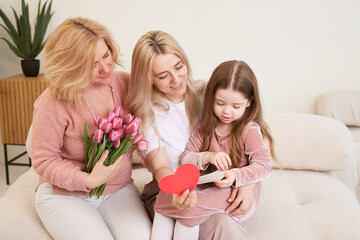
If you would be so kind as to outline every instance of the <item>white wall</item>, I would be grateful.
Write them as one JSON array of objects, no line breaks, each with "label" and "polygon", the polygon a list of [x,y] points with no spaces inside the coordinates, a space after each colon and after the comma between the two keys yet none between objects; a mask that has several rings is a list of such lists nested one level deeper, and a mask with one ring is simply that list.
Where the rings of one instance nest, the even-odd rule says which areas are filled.
[{"label": "white wall", "polygon": [[[92,18],[107,26],[111,30],[121,49],[125,70],[130,71],[132,49],[140,36],[149,30],[160,29],[172,34],[182,45],[190,60],[195,78],[208,79],[215,67],[222,61],[233,59],[244,60],[251,66],[257,76],[262,94],[266,111],[279,112],[296,112],[315,113],[315,100],[321,93],[335,90],[360,89],[360,16],[360,1],[354,0],[274,0],[270,1],[214,0],[184,0],[180,1],[162,0],[54,0],[52,8],[56,11],[49,27],[48,33],[68,17],[82,16]],[[20,73],[20,60],[8,48],[4,41],[0,41],[0,78]],[[0,0],[0,7],[7,13],[11,13],[10,5],[20,11],[20,0]],[[31,14],[35,13],[38,0],[26,0],[30,5]],[[0,37],[7,36],[1,28]]]}]

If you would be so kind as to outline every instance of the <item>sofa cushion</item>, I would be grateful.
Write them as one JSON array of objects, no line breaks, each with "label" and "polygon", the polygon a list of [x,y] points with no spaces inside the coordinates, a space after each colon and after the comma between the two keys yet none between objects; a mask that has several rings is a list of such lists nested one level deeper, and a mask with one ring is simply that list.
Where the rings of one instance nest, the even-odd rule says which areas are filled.
[{"label": "sofa cushion", "polygon": [[[36,211],[34,202],[35,198],[35,189],[39,181],[39,177],[31,167],[30,169],[20,176],[11,186],[0,200],[0,239],[27,239],[48,240],[52,239],[44,227]],[[139,191],[142,192],[144,184],[148,183],[152,178],[152,174],[144,168],[140,166],[134,166],[133,175],[134,182]]]},{"label": "sofa cushion", "polygon": [[270,240],[287,239],[296,240],[311,239],[315,240],[344,239],[359,239],[360,233],[360,209],[357,201],[350,191],[338,180],[324,173],[308,171],[274,170],[271,177],[263,181],[263,187],[258,206],[253,216],[244,222],[244,227],[249,233],[249,239],[265,239]]},{"label": "sofa cushion", "polygon": [[45,240],[52,239],[44,227],[36,211],[34,202],[35,194],[35,189],[39,180],[38,176],[31,167],[30,169],[23,174],[13,183],[0,200],[0,217],[0,225],[1,239],[32,239]]},{"label": "sofa cushion", "polygon": [[317,111],[319,115],[321,115],[336,119],[342,122],[348,126],[356,126],[360,127],[360,91],[347,90],[349,91],[342,91],[330,92],[322,94],[318,99],[317,104]]},{"label": "sofa cushion", "polygon": [[[351,134],[344,124],[336,120],[320,116],[308,114],[300,114],[274,113],[265,115],[265,119],[269,126],[274,140],[275,147],[275,152],[281,164],[284,169],[327,171],[340,170],[344,168],[349,157],[352,153]],[[273,164],[274,167],[278,168],[278,164]]]},{"label": "sofa cushion", "polygon": [[352,135],[354,141],[356,142],[360,142],[360,127],[348,127]]},{"label": "sofa cushion", "polygon": [[[356,200],[349,190],[338,180],[324,173],[308,171],[274,170],[271,177],[264,180],[262,192],[258,207],[253,216],[244,222],[244,228],[248,231],[250,240],[261,239],[275,240],[284,239],[300,240],[305,239],[323,240],[334,239],[357,239],[360,234],[360,209]],[[52,239],[43,226],[37,215],[34,205],[34,189],[37,184],[38,178],[34,171],[31,169],[19,177],[9,189],[4,197],[0,199],[0,225],[1,239],[29,239],[48,240]],[[138,168],[133,171],[135,183],[139,189],[152,178],[146,168]]]}]

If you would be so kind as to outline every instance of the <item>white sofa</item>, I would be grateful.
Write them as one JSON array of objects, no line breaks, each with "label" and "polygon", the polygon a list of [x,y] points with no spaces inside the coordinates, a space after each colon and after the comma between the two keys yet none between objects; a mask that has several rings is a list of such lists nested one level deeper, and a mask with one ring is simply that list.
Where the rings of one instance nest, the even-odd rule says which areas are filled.
[{"label": "white sofa", "polygon": [[327,92],[319,96],[317,100],[317,113],[320,115],[335,119],[345,124],[350,131],[352,136],[354,149],[353,158],[349,159],[347,167],[342,171],[336,172],[336,176],[348,186],[354,193],[360,204],[360,91],[352,90],[344,90],[342,91],[337,91]]},{"label": "white sofa", "polygon": [[[283,167],[283,171],[274,166],[273,174],[263,182],[263,189],[258,207],[253,216],[244,223],[244,227],[248,230],[250,239],[289,240],[319,240],[360,239],[360,207],[352,191],[333,174],[337,171],[343,171],[352,155],[353,147],[350,133],[346,127],[338,121],[328,118],[314,115],[300,114],[268,114],[266,118],[275,140],[275,151]],[[34,206],[34,189],[37,184],[37,176],[31,168],[30,170],[17,179],[0,201],[0,239],[51,239],[38,218]],[[146,182],[150,180],[151,176],[144,168],[133,169],[133,177],[140,190]]]}]

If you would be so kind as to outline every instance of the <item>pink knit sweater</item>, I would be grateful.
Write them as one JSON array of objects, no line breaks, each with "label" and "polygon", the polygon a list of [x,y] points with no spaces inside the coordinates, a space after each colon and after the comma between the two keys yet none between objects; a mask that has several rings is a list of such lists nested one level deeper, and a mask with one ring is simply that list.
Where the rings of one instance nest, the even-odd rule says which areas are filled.
[{"label": "pink knit sweater", "polygon": [[[77,108],[73,105],[58,99],[47,88],[38,98],[34,104],[34,114],[32,126],[32,142],[31,146],[33,167],[40,177],[39,184],[43,182],[49,182],[53,187],[53,194],[60,194],[85,195],[85,192],[92,190],[85,187],[85,179],[89,174],[82,171],[85,165],[85,152],[83,134],[85,119],[87,123],[90,137],[96,129],[93,120],[93,115],[86,103]],[[133,181],[131,177],[131,155],[129,151],[122,162],[120,169],[114,179],[107,183],[103,195],[109,194],[115,192]],[[124,112],[127,113],[124,109],[122,105],[125,94],[125,85],[129,79],[129,74],[124,72],[114,72],[112,79],[111,88],[115,105],[122,106]]]},{"label": "pink knit sweater", "polygon": [[[247,212],[239,216],[233,218],[236,221],[242,222],[252,215],[256,208],[261,192],[261,181],[270,175],[272,170],[271,163],[271,157],[268,149],[263,140],[259,125],[252,122],[245,127],[242,141],[244,150],[241,155],[241,160],[238,167],[231,169],[235,172],[236,178],[234,185],[238,187],[254,183],[256,183],[253,190],[253,204]],[[220,212],[224,212],[229,205],[227,201],[231,192],[231,188],[221,189],[215,186],[210,188],[202,189],[196,188],[197,198],[197,205],[189,210],[183,212],[172,206],[172,195],[160,191],[155,204],[155,211],[167,216],[175,218],[182,224],[191,227],[203,223],[210,215]],[[191,163],[197,166],[201,170],[203,170],[201,161],[202,161],[203,152],[200,152],[203,142],[203,138],[198,131],[194,131],[191,136],[188,144],[181,158],[181,163]],[[209,152],[217,152],[222,151],[230,154],[229,138],[230,134],[221,136],[214,131],[210,143]]]}]

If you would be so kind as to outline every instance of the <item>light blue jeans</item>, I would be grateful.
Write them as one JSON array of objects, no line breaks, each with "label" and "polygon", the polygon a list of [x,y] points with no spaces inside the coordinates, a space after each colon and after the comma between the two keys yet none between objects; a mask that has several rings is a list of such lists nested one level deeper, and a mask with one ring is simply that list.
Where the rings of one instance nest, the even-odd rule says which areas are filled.
[{"label": "light blue jeans", "polygon": [[115,193],[97,198],[97,195],[90,198],[86,198],[81,196],[67,195],[52,195],[52,185],[45,182],[38,187],[35,199],[35,204],[39,217],[49,233],[56,240],[60,239],[69,240],[73,239],[80,240],[100,240],[118,240],[127,239],[146,240],[150,239],[151,233],[151,223],[140,199],[138,191],[133,183],[127,185]]}]

